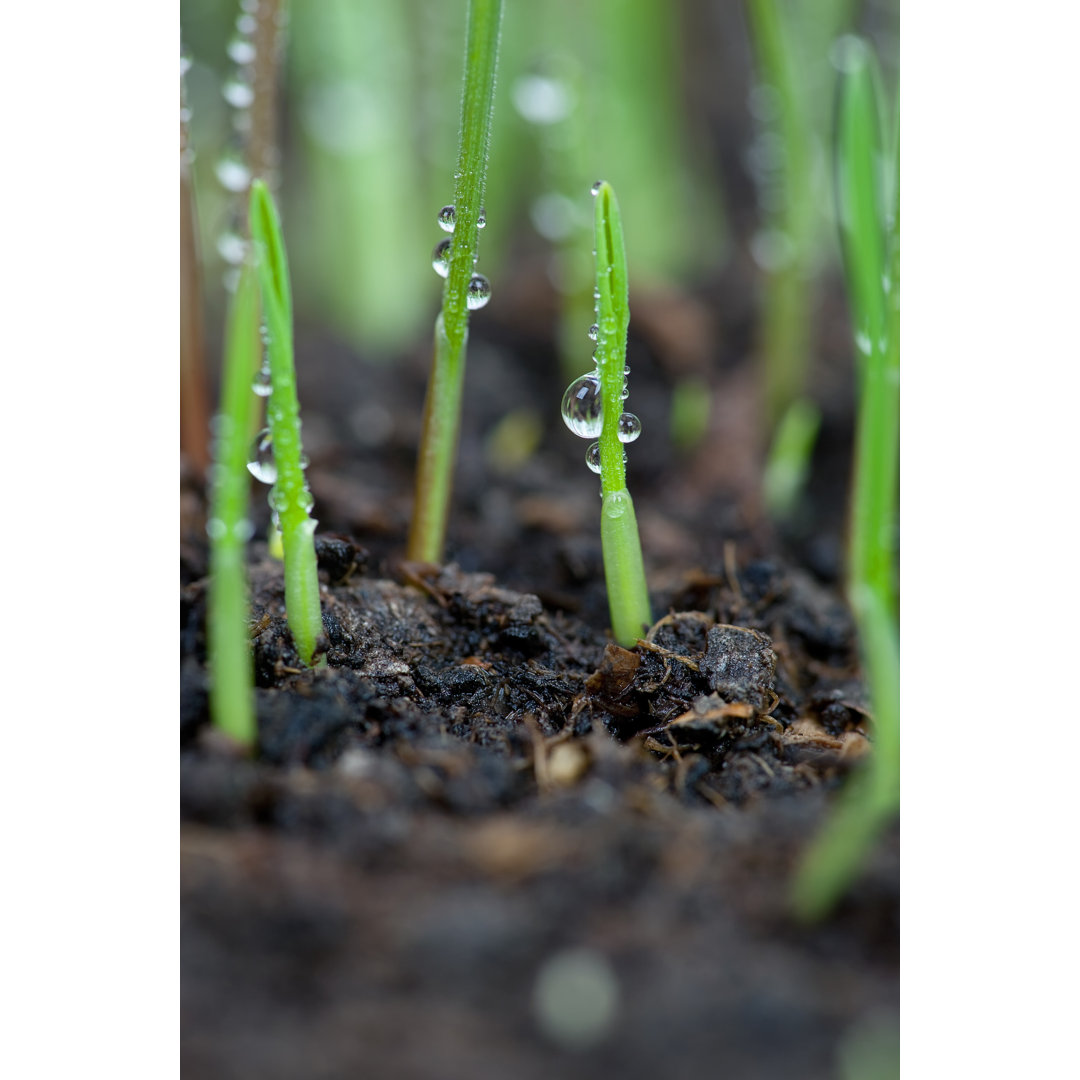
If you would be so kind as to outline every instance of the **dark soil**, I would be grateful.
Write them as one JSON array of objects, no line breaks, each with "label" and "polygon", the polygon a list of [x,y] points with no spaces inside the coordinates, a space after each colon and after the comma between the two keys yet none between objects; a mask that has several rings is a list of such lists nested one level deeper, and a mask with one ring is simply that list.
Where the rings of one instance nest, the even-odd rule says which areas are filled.
[{"label": "dark soil", "polygon": [[[866,697],[858,676],[850,619],[837,591],[850,425],[844,366],[823,369],[818,385],[834,387],[805,511],[787,536],[775,536],[757,511],[760,453],[750,349],[751,299],[734,288],[740,272],[697,298],[634,298],[632,405],[645,426],[628,464],[658,624],[633,652],[610,645],[600,552],[598,480],[583,467],[584,443],[565,431],[556,411],[565,379],[544,336],[515,337],[524,308],[475,319],[449,561],[443,569],[401,563],[427,354],[386,366],[366,364],[335,342],[301,335],[297,351],[319,537],[327,669],[302,670],[284,620],[281,567],[253,544],[253,627],[260,746],[253,761],[236,756],[209,727],[206,700],[204,492],[194,477],[182,484],[181,701],[183,1056],[190,1077],[284,1078],[831,1077],[851,1032],[898,1009],[898,835],[887,835],[836,912],[818,927],[801,927],[788,914],[791,874],[845,773],[869,748]],[[714,391],[713,421],[703,444],[681,459],[668,448],[666,412],[674,379],[687,370],[706,372]],[[487,447],[494,426],[512,409],[535,409],[544,431],[537,453],[508,471]],[[550,1017],[545,995],[581,1022],[576,1030]],[[725,295],[723,326],[712,317],[717,293]]]}]

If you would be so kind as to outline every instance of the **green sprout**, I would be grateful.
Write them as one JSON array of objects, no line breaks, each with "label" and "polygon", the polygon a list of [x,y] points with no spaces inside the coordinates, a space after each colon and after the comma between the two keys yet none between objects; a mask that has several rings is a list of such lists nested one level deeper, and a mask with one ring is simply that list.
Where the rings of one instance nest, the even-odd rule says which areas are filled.
[{"label": "green sprout", "polygon": [[766,270],[761,331],[765,407],[772,443],[765,470],[764,496],[769,513],[779,521],[791,516],[805,480],[819,423],[818,408],[805,396],[812,337],[815,268],[821,257],[825,200],[824,184],[819,181],[818,150],[827,115],[824,96],[827,44],[851,19],[852,0],[830,0],[814,5],[786,4],[781,0],[746,0],[748,23],[760,80],[757,111],[765,123],[770,141],[762,143],[762,195],[767,225],[755,240],[755,254]]},{"label": "green sprout", "polygon": [[848,571],[848,598],[857,626],[863,666],[873,706],[875,744],[872,755],[846,785],[834,814],[807,853],[795,880],[795,911],[806,920],[824,916],[848,886],[880,832],[894,817],[899,805],[899,654],[895,560],[896,553],[899,405],[899,139],[893,147],[893,191],[886,201],[879,76],[874,54],[862,40],[847,39],[837,112],[836,194],[851,313],[858,358],[859,403]]},{"label": "green sprout", "polygon": [[251,426],[256,404],[251,382],[258,363],[258,296],[254,272],[250,264],[244,266],[229,310],[223,361],[221,407],[216,423],[215,467],[213,471],[207,531],[210,539],[210,562],[207,627],[211,714],[214,724],[244,747],[253,747],[256,735],[245,554],[252,527],[247,515],[250,479],[247,465]]},{"label": "green sprout", "polygon": [[441,310],[435,325],[433,362],[425,399],[415,490],[415,502],[407,546],[408,559],[436,564],[442,561],[460,420],[469,311],[485,306],[492,292],[487,278],[475,272],[479,231],[486,224],[483,207],[503,0],[469,0],[463,101],[455,202],[439,211],[438,222],[451,236],[440,243],[433,254],[433,267],[446,279]]},{"label": "green sprout", "polygon": [[273,470],[261,478],[273,483],[270,503],[282,535],[285,582],[285,603],[289,626],[302,661],[311,665],[322,625],[314,537],[316,521],[309,516],[314,502],[306,483],[300,433],[300,423],[293,356],[292,301],[287,261],[278,213],[265,182],[257,180],[251,184],[250,223],[267,337],[270,386],[267,414],[270,423],[266,434],[273,451]]},{"label": "green sprout", "polygon": [[562,418],[572,432],[584,438],[599,436],[586,453],[588,467],[602,476],[601,540],[613,636],[621,646],[632,647],[652,622],[634,506],[626,485],[624,444],[636,440],[642,428],[637,416],[622,409],[628,394],[626,348],[629,320],[628,276],[621,218],[612,185],[599,180],[591,189],[595,197],[596,299],[597,321],[588,334],[598,342],[594,354],[597,369],[573,381],[563,395]]}]

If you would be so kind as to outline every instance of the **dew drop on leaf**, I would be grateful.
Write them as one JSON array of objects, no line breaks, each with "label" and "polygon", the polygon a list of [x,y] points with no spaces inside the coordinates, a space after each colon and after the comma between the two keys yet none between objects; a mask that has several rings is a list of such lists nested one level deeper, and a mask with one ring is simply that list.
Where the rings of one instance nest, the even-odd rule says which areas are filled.
[{"label": "dew drop on leaf", "polygon": [[475,310],[484,307],[489,301],[491,294],[491,286],[487,278],[481,274],[474,273],[468,284],[466,294],[466,302],[468,309]]},{"label": "dew drop on leaf", "polygon": [[624,412],[619,417],[617,424],[617,437],[623,444],[635,441],[641,433],[642,427],[640,420],[634,413]]},{"label": "dew drop on leaf", "polygon": [[603,423],[602,401],[599,380],[595,372],[580,376],[570,384],[564,394],[562,405],[562,415],[564,422],[570,431],[582,438],[596,438],[601,434]]},{"label": "dew drop on leaf", "polygon": [[437,216],[437,221],[440,227],[447,232],[453,232],[455,227],[455,209],[454,205],[447,205],[442,207]]},{"label": "dew drop on leaf", "polygon": [[273,455],[272,440],[269,428],[264,428],[254,440],[247,465],[248,470],[254,478],[265,484],[274,484],[277,478],[277,468]]},{"label": "dew drop on leaf", "polygon": [[440,277],[446,278],[449,273],[449,254],[452,242],[448,237],[438,243],[432,253],[432,264],[433,268]]},{"label": "dew drop on leaf", "polygon": [[216,166],[215,172],[220,183],[228,192],[237,193],[246,191],[251,179],[251,173],[243,159],[238,153],[230,151],[221,157]]},{"label": "dew drop on leaf", "polygon": [[588,335],[589,339],[595,342],[598,338],[599,328],[598,324],[594,323],[588,328]]},{"label": "dew drop on leaf", "polygon": [[252,384],[252,390],[257,396],[265,398],[270,396],[272,392],[272,380],[270,368],[266,362],[264,362],[254,378]]},{"label": "dew drop on leaf", "polygon": [[243,35],[236,35],[229,43],[227,47],[227,54],[232,61],[239,65],[246,65],[254,62],[256,55],[256,48],[253,42]]},{"label": "dew drop on leaf", "polygon": [[245,109],[250,107],[254,100],[254,87],[249,83],[235,78],[227,81],[222,88],[222,95],[227,103],[237,109]]},{"label": "dew drop on leaf", "polygon": [[598,474],[601,472],[600,451],[599,442],[597,441],[590,444],[586,452],[585,460],[588,467],[593,472]]}]

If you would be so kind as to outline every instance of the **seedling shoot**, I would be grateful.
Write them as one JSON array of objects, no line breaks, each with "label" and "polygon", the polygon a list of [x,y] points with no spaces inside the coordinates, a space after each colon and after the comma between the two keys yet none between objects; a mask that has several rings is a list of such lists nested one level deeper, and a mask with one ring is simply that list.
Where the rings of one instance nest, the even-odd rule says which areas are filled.
[{"label": "seedling shoot", "polygon": [[[305,479],[293,356],[292,300],[288,267],[279,218],[269,190],[261,180],[251,185],[250,226],[261,293],[269,370],[268,429],[257,437],[252,473],[272,485],[269,502],[282,537],[285,579],[285,602],[288,621],[299,655],[306,665],[312,663],[322,623],[314,539],[316,521],[309,516],[313,501]],[[272,449],[272,463],[259,457],[259,450]]]},{"label": "seedling shoot", "polygon": [[[870,758],[851,779],[829,821],[805,857],[795,884],[795,910],[806,919],[825,915],[848,886],[876,838],[896,813],[899,803],[899,653],[895,572],[897,501],[899,394],[899,169],[886,215],[879,77],[875,57],[863,41],[847,39],[837,112],[836,183],[838,214],[856,350],[859,399],[848,568],[848,599],[856,622],[863,667],[873,706],[874,747]],[[898,164],[898,143],[892,158]]]},{"label": "seedling shoot", "polygon": [[562,416],[571,431],[584,438],[599,437],[586,451],[586,465],[602,477],[601,539],[613,637],[623,647],[632,647],[652,622],[633,501],[627,489],[624,444],[635,441],[642,431],[639,419],[623,407],[629,392],[626,347],[629,319],[628,278],[622,223],[612,185],[599,180],[591,190],[595,198],[596,320],[587,335],[597,343],[594,352],[595,370],[574,380],[563,395]]},{"label": "seedling shoot", "polygon": [[431,563],[442,562],[460,421],[469,312],[487,305],[492,290],[487,278],[476,272],[479,231],[486,225],[483,207],[503,0],[469,0],[462,114],[454,203],[445,205],[437,214],[437,224],[451,235],[437,243],[432,256],[433,269],[445,279],[441,311],[435,323],[433,362],[425,399],[415,490],[415,502],[407,548],[408,559]]},{"label": "seedling shoot", "polygon": [[247,515],[250,481],[247,467],[249,436],[256,403],[251,381],[258,361],[258,292],[253,267],[244,265],[229,311],[223,362],[221,406],[216,422],[210,510],[207,527],[210,543],[207,634],[211,716],[216,726],[243,746],[253,747],[256,733],[245,554],[252,527]]}]

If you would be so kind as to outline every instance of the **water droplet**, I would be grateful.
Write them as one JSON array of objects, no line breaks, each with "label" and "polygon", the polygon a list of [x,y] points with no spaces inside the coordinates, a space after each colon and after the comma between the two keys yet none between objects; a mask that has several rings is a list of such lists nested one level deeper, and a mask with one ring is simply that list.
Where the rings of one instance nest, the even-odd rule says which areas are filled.
[{"label": "water droplet", "polygon": [[244,261],[247,245],[245,239],[235,232],[227,231],[219,236],[217,242],[217,250],[223,261],[232,266],[237,266]]},{"label": "water droplet", "polygon": [[538,197],[530,208],[530,217],[535,228],[546,240],[557,241],[565,239],[574,231],[578,224],[578,209],[570,198],[558,192],[548,192]]},{"label": "water droplet", "polygon": [[227,103],[238,109],[245,109],[250,107],[254,100],[254,88],[250,83],[234,78],[227,81],[222,88],[222,95]]},{"label": "water droplet", "polygon": [[565,391],[562,403],[562,417],[570,431],[582,438],[596,438],[601,434],[603,422],[602,402],[599,379],[594,372],[580,377],[572,382]]},{"label": "water droplet", "polygon": [[486,227],[486,209],[481,206],[477,222],[478,229],[482,229]]},{"label": "water droplet", "polygon": [[564,119],[574,106],[574,102],[567,88],[561,81],[542,75],[532,74],[521,77],[514,83],[511,93],[514,106],[519,113],[527,122],[539,125],[548,125],[556,123]]},{"label": "water droplet", "polygon": [[453,232],[455,225],[455,205],[447,205],[442,207],[437,216],[438,225],[446,232]]},{"label": "water droplet", "polygon": [[440,277],[446,278],[449,273],[449,254],[452,242],[448,237],[437,244],[432,253],[432,264],[433,268]]},{"label": "water droplet", "polygon": [[272,381],[270,369],[267,363],[264,362],[257,373],[253,380],[252,387],[253,392],[260,397],[269,397],[272,391]]},{"label": "water droplet", "polygon": [[642,426],[638,417],[634,413],[624,412],[618,417],[617,428],[617,436],[621,443],[628,443],[635,441],[641,433]]},{"label": "water droplet", "polygon": [[277,477],[277,467],[273,457],[272,440],[269,428],[264,428],[256,437],[253,443],[247,467],[253,477],[263,483],[268,484],[275,484]]},{"label": "water droplet", "polygon": [[491,294],[491,287],[487,278],[480,274],[474,272],[467,286],[466,301],[468,309],[475,310],[484,307],[489,301]]},{"label": "water droplet", "polygon": [[239,65],[246,65],[254,62],[256,55],[256,48],[253,42],[244,36],[238,35],[231,40],[227,46],[227,54],[232,61]]},{"label": "water droplet", "polygon": [[872,342],[869,334],[863,330],[857,330],[854,336],[856,346],[860,353],[866,356],[870,356],[872,349]]},{"label": "water droplet", "polygon": [[257,22],[254,16],[250,14],[242,14],[237,17],[235,25],[238,34],[248,36],[253,35],[257,27]]},{"label": "water droplet", "polygon": [[254,527],[251,521],[246,518],[242,518],[236,524],[233,529],[234,537],[242,543],[246,543],[254,535]]},{"label": "water droplet", "polygon": [[602,180],[597,180],[592,184],[590,191],[591,195],[595,197],[598,195],[600,190],[603,185],[604,181]]},{"label": "water droplet", "polygon": [[591,443],[586,452],[585,458],[588,468],[595,473],[600,473],[601,469],[599,441]]},{"label": "water droplet", "polygon": [[599,328],[598,324],[594,323],[588,328],[588,335],[589,339],[595,342],[598,338]]},{"label": "water droplet", "polygon": [[235,193],[246,191],[251,179],[251,174],[249,169],[241,156],[236,151],[228,151],[218,162],[215,170],[218,180],[227,191]]},{"label": "water droplet", "polygon": [[213,517],[207,520],[206,529],[207,533],[211,540],[216,540],[221,539],[226,535],[227,529],[225,522],[221,519],[217,517]]},{"label": "water droplet", "polygon": [[306,512],[310,512],[314,505],[314,498],[305,486],[298,497],[298,505]]}]

